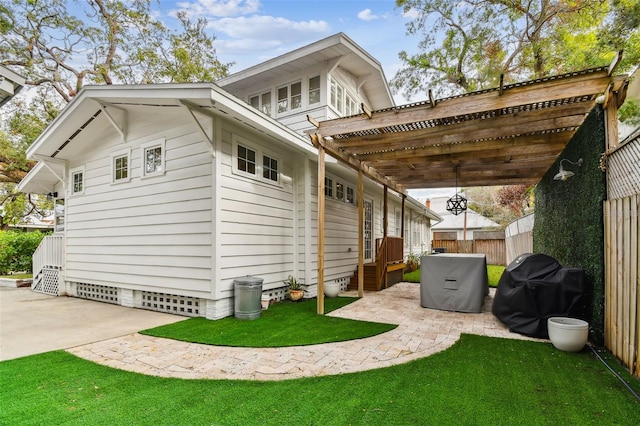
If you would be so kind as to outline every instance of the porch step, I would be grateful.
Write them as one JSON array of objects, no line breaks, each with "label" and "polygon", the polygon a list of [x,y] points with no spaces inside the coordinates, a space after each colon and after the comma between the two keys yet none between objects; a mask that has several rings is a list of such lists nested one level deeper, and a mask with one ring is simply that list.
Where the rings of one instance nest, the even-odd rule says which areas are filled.
[{"label": "porch step", "polygon": [[[376,263],[368,263],[364,265],[364,291],[379,291],[383,289],[381,284],[380,286],[376,281]],[[403,273],[406,264],[402,262],[397,263],[390,263],[387,267],[387,285],[390,286],[402,281]],[[349,290],[358,290],[358,271],[356,270],[351,278],[347,288]]]}]

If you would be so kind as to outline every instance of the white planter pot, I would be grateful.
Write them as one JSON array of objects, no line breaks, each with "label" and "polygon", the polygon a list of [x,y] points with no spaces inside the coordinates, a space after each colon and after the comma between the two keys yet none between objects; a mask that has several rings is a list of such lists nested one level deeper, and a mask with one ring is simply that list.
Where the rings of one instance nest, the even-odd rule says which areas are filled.
[{"label": "white planter pot", "polygon": [[269,309],[268,308],[270,304],[270,296],[266,295],[262,295],[261,298],[261,306],[263,310]]},{"label": "white planter pot", "polygon": [[560,317],[552,317],[547,320],[548,334],[553,346],[562,351],[575,352],[582,350],[588,339],[588,322],[576,318]]},{"label": "white planter pot", "polygon": [[333,298],[337,297],[341,289],[340,283],[336,282],[331,282],[329,283],[325,283],[324,288],[324,292],[325,296],[329,298]]}]

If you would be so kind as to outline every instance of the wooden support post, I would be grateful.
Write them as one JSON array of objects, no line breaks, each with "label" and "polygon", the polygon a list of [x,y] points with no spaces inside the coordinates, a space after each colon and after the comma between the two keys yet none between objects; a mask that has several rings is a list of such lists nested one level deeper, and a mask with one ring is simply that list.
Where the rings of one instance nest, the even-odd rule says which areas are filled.
[{"label": "wooden support post", "polygon": [[358,297],[362,298],[364,294],[364,204],[363,173],[360,169],[358,173],[358,186],[357,190],[358,206],[358,278]]},{"label": "wooden support post", "polygon": [[324,261],[325,239],[325,151],[323,145],[318,145],[318,173],[317,192],[318,225],[317,248],[317,313],[323,315],[324,313]]},{"label": "wooden support post", "polygon": [[405,221],[405,203],[406,197],[403,193],[402,195],[401,212],[401,233],[400,237],[404,239]]},{"label": "wooden support post", "polygon": [[613,99],[611,99],[606,103],[605,110],[605,120],[606,142],[606,152],[608,152],[614,148],[618,145],[618,117],[617,119],[618,102],[614,93],[611,95]]},{"label": "wooden support post", "polygon": [[388,188],[385,184],[384,188],[383,199],[383,237],[387,237],[388,233]]}]

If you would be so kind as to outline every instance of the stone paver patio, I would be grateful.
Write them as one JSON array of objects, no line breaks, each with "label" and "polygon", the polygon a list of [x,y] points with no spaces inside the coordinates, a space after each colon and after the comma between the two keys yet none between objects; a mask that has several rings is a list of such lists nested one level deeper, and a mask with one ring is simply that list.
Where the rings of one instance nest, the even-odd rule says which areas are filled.
[{"label": "stone paver patio", "polygon": [[[141,335],[136,333],[73,348],[69,352],[85,359],[115,368],[150,375],[189,379],[225,379],[278,380],[355,372],[401,364],[447,349],[459,339],[461,333],[507,338],[534,340],[510,331],[490,313],[494,290],[487,296],[481,313],[461,313],[421,308],[420,303],[419,284],[400,283],[381,292],[367,293],[359,300],[328,315],[359,320],[399,324],[396,329],[377,336],[344,342],[281,348],[244,348],[203,345]],[[351,291],[342,295],[357,295]]]}]

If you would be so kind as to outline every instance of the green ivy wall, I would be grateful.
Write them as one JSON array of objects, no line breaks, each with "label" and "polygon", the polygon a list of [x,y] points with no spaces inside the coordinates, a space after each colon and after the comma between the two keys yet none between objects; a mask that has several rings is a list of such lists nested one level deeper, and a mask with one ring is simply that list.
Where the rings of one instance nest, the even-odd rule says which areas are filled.
[{"label": "green ivy wall", "polygon": [[[606,198],[606,184],[605,173],[600,170],[600,158],[605,149],[604,110],[597,105],[567,145],[565,149],[537,186],[535,192],[535,221],[533,233],[533,244],[534,252],[546,254],[555,258],[564,266],[584,268],[586,277],[583,318],[590,323],[590,337],[596,344],[602,344],[604,339],[604,251],[603,202]],[[574,176],[565,181],[554,181],[553,177],[558,172],[560,160],[565,158],[574,162],[580,158],[584,159],[581,167],[565,163],[564,168],[575,172]]]}]

